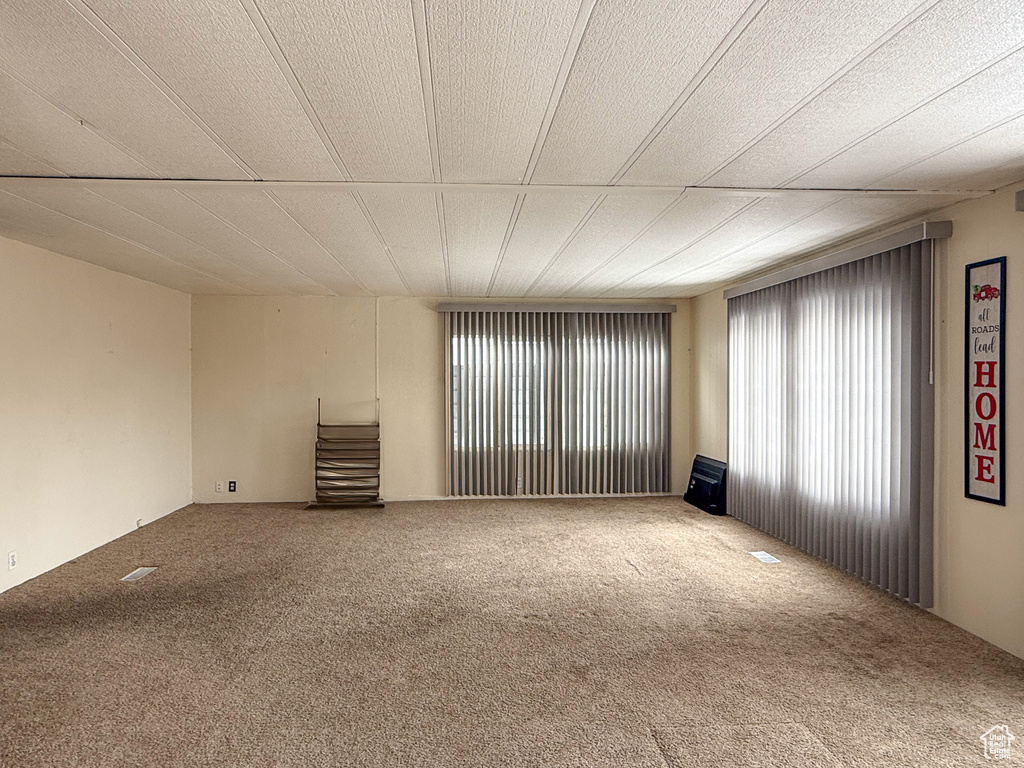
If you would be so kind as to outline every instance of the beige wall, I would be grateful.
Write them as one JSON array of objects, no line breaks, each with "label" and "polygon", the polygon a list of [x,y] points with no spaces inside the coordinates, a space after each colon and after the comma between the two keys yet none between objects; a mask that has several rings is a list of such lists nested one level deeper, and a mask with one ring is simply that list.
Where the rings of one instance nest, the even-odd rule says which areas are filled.
[{"label": "beige wall", "polygon": [[[937,287],[938,311],[936,389],[936,614],[1024,658],[1024,474],[1019,470],[1024,464],[1024,358],[1021,354],[1024,325],[1024,213],[1014,212],[1013,188],[992,196],[949,208],[933,218],[947,218],[953,221],[953,237],[940,248]],[[965,264],[997,256],[1007,256],[1006,383],[1004,424],[1006,444],[1006,507],[1002,507],[965,498],[963,484],[964,403],[963,378]]]},{"label": "beige wall", "polygon": [[[134,529],[138,518],[147,523],[191,502],[189,298],[183,294],[0,237],[0,498],[0,591],[13,586]],[[7,554],[14,549],[19,557],[16,569],[7,569]],[[125,562],[125,574],[138,564]]]},{"label": "beige wall", "polygon": [[[312,498],[313,436],[316,419],[316,397],[324,398],[324,421],[373,421],[375,392],[379,392],[382,445],[382,497],[387,500],[435,498],[445,495],[443,328],[434,299],[406,298],[357,299],[340,298],[193,297],[193,482],[196,501],[298,501]],[[673,479],[673,490],[683,492],[690,463],[689,307],[685,299],[673,317]],[[216,480],[239,482],[236,494],[214,492]]]},{"label": "beige wall", "polygon": [[380,361],[382,468],[382,497],[386,499],[409,499],[439,497],[445,495],[444,374],[443,326],[434,300],[422,299],[386,298],[380,300]]},{"label": "beige wall", "polygon": [[[375,300],[354,298],[195,296],[192,300],[193,356],[192,370],[193,490],[195,501],[291,501],[311,499],[317,398],[322,398],[323,422],[342,421],[370,422],[376,420],[375,369]],[[236,493],[216,493],[215,482],[236,480]]]},{"label": "beige wall", "polygon": [[[994,195],[948,208],[928,216],[929,220],[952,220],[954,236],[936,249],[936,453],[935,559],[936,601],[934,613],[1024,658],[1024,473],[1013,471],[1024,464],[1024,357],[1018,353],[1024,325],[1024,213],[1014,212],[1013,187]],[[1007,507],[1001,507],[963,497],[963,392],[964,268],[967,263],[1007,255],[1007,296],[1006,425]],[[694,443],[697,450],[725,450],[727,422],[724,407],[727,376],[725,361],[716,351],[726,338],[726,304],[719,289],[693,300],[694,346]]]},{"label": "beige wall", "polygon": [[693,344],[691,417],[692,421],[692,440],[694,452],[723,461],[727,459],[727,304],[719,290],[695,298],[690,302]]},{"label": "beige wall", "polygon": [[693,383],[692,368],[694,359],[693,348],[691,300],[678,298],[675,302],[677,310],[673,315],[671,328],[672,342],[671,407],[672,411],[671,432],[671,492],[678,495],[684,494],[687,486],[694,452],[692,441],[692,391]]}]

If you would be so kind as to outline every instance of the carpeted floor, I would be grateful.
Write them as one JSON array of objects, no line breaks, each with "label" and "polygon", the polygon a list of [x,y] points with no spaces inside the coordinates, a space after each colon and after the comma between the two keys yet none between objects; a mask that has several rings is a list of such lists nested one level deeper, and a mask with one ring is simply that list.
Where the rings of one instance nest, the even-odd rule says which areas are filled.
[{"label": "carpeted floor", "polygon": [[[1004,723],[1020,738],[1007,766],[1024,765],[1024,662],[924,612],[890,598],[730,518],[712,518],[670,497],[632,500],[470,501],[391,504],[384,510],[303,511],[300,505],[193,505],[0,596],[0,765],[21,768],[40,766],[572,766],[676,768],[682,766],[986,766],[981,734]],[[135,585],[117,581],[138,565],[160,568]],[[762,565],[747,552],[765,549],[783,561]]]}]

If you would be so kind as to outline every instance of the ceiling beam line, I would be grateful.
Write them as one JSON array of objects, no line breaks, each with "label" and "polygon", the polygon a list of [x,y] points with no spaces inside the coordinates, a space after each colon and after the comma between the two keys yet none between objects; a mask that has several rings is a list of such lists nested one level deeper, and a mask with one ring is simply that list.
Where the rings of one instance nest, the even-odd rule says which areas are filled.
[{"label": "ceiling beam line", "polygon": [[202,188],[260,188],[268,190],[309,189],[379,192],[489,192],[506,194],[559,193],[574,193],[594,195],[637,195],[650,194],[722,197],[800,198],[813,197],[879,197],[942,196],[962,198],[979,198],[992,194],[994,190],[958,190],[855,188],[782,188],[651,185],[504,184],[439,182],[393,182],[318,180],[256,180],[222,179],[67,177],[0,175],[0,188],[58,188],[81,187],[96,189],[107,187],[130,188],[166,188],[182,190]]},{"label": "ceiling beam line", "polygon": [[254,178],[258,178],[259,174],[240,156],[229,145],[147,62],[98,14],[83,0],[67,0],[68,4],[113,47],[143,75],[166,98],[183,114],[201,130],[240,170]]},{"label": "ceiling beam line", "polygon": [[767,5],[770,0],[753,0],[744,12],[695,74],[675,100],[612,178],[613,183],[624,177],[683,108],[697,90],[711,75],[725,57],[736,42],[754,22]]},{"label": "ceiling beam line", "polygon": [[555,114],[562,100],[568,79],[579,55],[583,40],[598,0],[582,0],[573,28],[570,33],[547,105],[523,179],[527,184],[531,181],[536,170],[552,125]]},{"label": "ceiling beam line", "polygon": [[729,157],[697,181],[698,185],[709,181],[793,117],[800,111],[886,45],[906,29],[935,8],[941,0],[926,0],[919,5],[846,63],[737,150]]}]

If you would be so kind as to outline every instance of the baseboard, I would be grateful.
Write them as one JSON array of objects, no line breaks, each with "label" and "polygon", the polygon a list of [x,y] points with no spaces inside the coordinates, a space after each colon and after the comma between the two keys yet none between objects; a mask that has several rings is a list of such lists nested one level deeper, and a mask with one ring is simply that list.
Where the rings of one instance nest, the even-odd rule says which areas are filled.
[{"label": "baseboard", "polygon": [[[533,501],[549,499],[644,498],[669,497],[677,496],[681,498],[681,494],[670,492],[660,492],[658,493],[609,494],[571,494],[507,496],[495,495],[460,496],[436,496],[382,497],[383,503],[467,500],[514,500]],[[191,503],[202,505],[259,504],[311,504],[310,499],[288,500],[277,499],[271,500],[261,500],[246,499],[227,501],[201,501],[195,500]]]},{"label": "baseboard", "polygon": [[536,495],[503,496],[499,495],[457,496],[428,496],[406,497],[384,497],[383,502],[388,503],[423,501],[485,500],[513,500],[534,501],[550,499],[583,499],[608,498],[612,499],[621,498],[669,497],[681,495],[669,492],[659,493],[609,494],[570,494]]}]

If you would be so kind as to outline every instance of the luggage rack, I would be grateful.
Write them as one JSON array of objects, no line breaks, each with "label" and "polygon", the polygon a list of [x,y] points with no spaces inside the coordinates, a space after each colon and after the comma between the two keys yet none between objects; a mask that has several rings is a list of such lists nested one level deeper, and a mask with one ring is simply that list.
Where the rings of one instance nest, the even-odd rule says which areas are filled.
[{"label": "luggage rack", "polygon": [[380,481],[380,439],[378,423],[362,424],[323,424],[320,420],[320,403],[318,399],[318,418],[315,451],[315,501],[306,508],[384,507],[379,495]]}]

